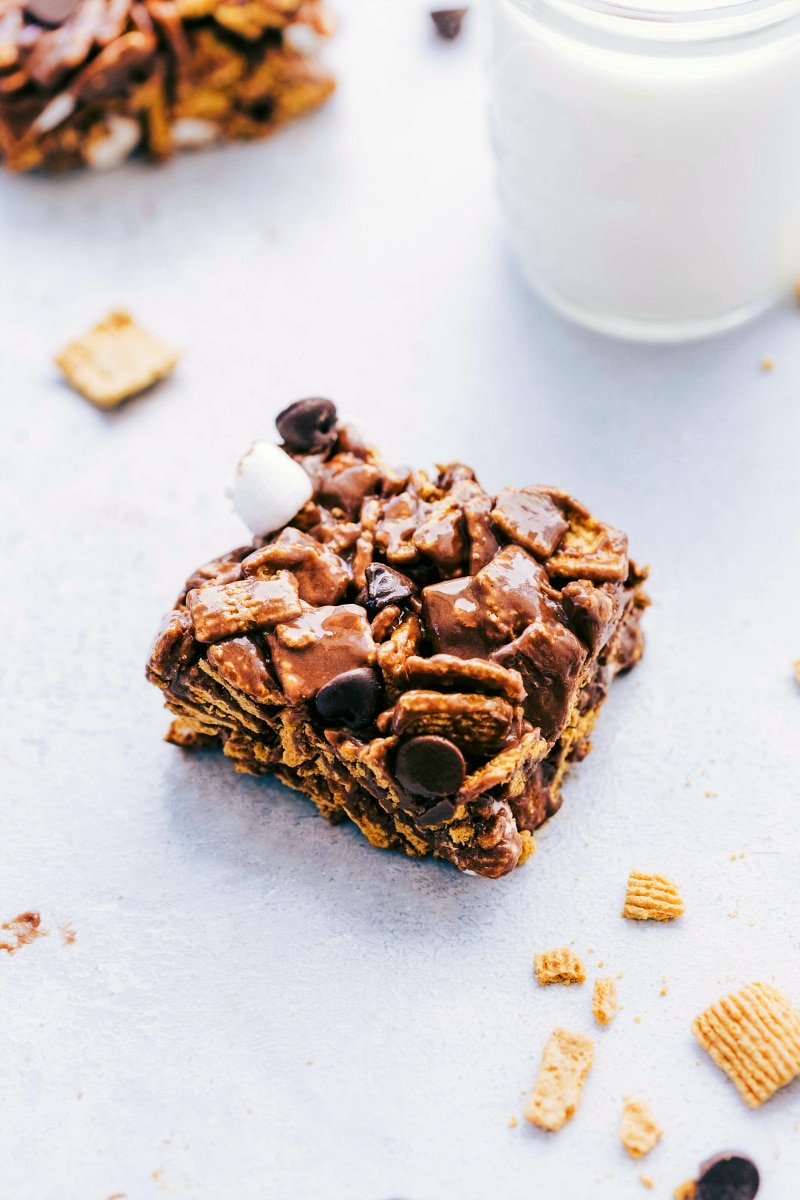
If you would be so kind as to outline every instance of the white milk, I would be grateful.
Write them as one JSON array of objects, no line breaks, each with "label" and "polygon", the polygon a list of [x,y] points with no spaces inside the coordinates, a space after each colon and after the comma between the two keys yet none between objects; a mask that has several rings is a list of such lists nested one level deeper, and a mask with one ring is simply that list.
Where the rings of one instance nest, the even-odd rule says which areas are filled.
[{"label": "white milk", "polygon": [[654,0],[650,10],[636,0],[611,5],[601,0],[488,0],[491,23],[490,82],[491,114],[501,197],[511,239],[528,280],[555,306],[581,322],[615,335],[676,341],[730,327],[769,306],[800,278],[800,0]]}]

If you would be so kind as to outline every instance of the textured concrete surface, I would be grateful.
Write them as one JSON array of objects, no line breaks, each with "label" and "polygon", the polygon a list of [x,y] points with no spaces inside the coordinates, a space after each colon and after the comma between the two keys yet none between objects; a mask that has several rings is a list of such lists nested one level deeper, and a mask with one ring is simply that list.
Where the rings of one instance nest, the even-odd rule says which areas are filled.
[{"label": "textured concrete surface", "polygon": [[[418,6],[351,0],[330,55],[341,76],[340,94],[325,112],[268,143],[187,157],[159,171],[134,167],[110,176],[0,181],[3,433],[3,684],[0,921],[36,908],[49,935],[0,960],[0,1197],[4,1200],[320,1200],[501,1200],[667,1197],[705,1155],[732,1146],[752,1153],[763,1170],[763,1200],[793,1200],[799,1175],[800,1085],[751,1113],[690,1037],[691,1017],[725,991],[756,978],[774,980],[800,1004],[798,795],[800,699],[791,664],[799,655],[800,312],[791,303],[736,336],[683,348],[653,349],[610,343],[567,326],[528,295],[507,255],[496,218],[475,28],[453,45],[434,44]],[[566,486],[631,535],[633,551],[653,566],[646,661],[611,694],[589,758],[570,781],[561,815],[540,835],[537,857],[510,878],[494,883],[374,851],[350,828],[329,829],[304,800],[268,782],[237,777],[218,756],[188,757],[160,740],[167,718],[141,674],[152,632],[188,570],[243,538],[223,491],[234,462],[254,437],[271,437],[273,413],[293,397],[329,393],[400,462],[465,457],[489,487],[540,480]],[[172,381],[112,415],[98,413],[59,382],[50,357],[63,342],[120,303],[187,353]],[[508,1121],[520,1113],[546,1037],[557,1024],[597,1034],[597,1058],[578,1116],[555,1137]],[[593,1029],[590,987],[537,989],[531,972],[534,951],[565,943],[618,980],[622,1010],[608,1030]],[[673,926],[642,926],[619,919],[626,875],[632,867],[669,874],[682,886],[688,913]],[[643,1096],[666,1130],[662,1143],[639,1166],[617,1141],[624,1095]]]}]

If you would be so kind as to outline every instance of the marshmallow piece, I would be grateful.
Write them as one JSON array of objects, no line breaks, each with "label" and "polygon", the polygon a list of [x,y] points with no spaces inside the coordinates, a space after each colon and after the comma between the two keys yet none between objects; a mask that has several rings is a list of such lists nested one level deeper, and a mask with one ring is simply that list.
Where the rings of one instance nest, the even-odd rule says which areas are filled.
[{"label": "marshmallow piece", "polygon": [[88,143],[83,151],[84,157],[90,167],[96,170],[109,170],[118,166],[127,159],[140,142],[142,132],[140,122],[132,118],[112,114],[106,120],[106,134]]},{"label": "marshmallow piece", "polygon": [[219,126],[213,122],[203,118],[183,117],[173,122],[170,129],[173,145],[180,149],[194,149],[204,147],[216,140],[219,135]]},{"label": "marshmallow piece", "polygon": [[313,495],[311,479],[302,467],[279,446],[264,441],[255,443],[239,462],[230,492],[236,512],[255,535],[265,535],[281,528],[291,521]]}]

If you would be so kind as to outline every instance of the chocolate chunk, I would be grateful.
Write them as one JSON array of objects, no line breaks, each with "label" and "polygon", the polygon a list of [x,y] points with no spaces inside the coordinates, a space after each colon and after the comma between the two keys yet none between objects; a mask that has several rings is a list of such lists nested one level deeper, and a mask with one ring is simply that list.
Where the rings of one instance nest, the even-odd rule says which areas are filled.
[{"label": "chocolate chunk", "polygon": [[381,473],[376,467],[349,453],[339,453],[323,465],[318,474],[316,481],[317,502],[331,508],[342,510],[350,520],[358,519],[364,498],[380,489]]},{"label": "chocolate chunk", "polygon": [[474,578],[474,593],[482,613],[482,628],[487,640],[496,646],[514,639],[533,621],[547,618],[551,606],[546,592],[552,591],[547,573],[535,559],[519,546],[511,545],[504,547]]},{"label": "chocolate chunk", "polygon": [[246,557],[242,563],[242,569],[247,576],[267,577],[283,569],[291,572],[296,582],[300,599],[315,606],[339,603],[343,599],[350,581],[350,574],[345,561],[323,544],[299,530],[286,527],[275,540]]},{"label": "chocolate chunk", "polygon": [[565,725],[577,693],[580,674],[588,653],[572,632],[556,622],[534,622],[514,641],[493,653],[492,660],[507,668],[519,671],[527,694],[524,706],[525,715],[530,722],[541,729],[542,736],[549,741],[557,737]]},{"label": "chocolate chunk", "polygon": [[294,620],[279,625],[267,637],[273,666],[289,704],[310,700],[316,696],[326,684],[344,671],[374,664],[376,651],[364,610],[356,605],[345,604],[337,606],[326,606],[304,612]]},{"label": "chocolate chunk", "polygon": [[468,11],[467,7],[439,10],[433,10],[430,14],[436,29],[438,36],[446,40],[453,40],[458,37],[461,30],[463,19]]},{"label": "chocolate chunk", "polygon": [[578,580],[569,583],[562,591],[560,600],[569,625],[595,656],[607,642],[621,609],[621,586],[607,583],[598,588],[587,580]]},{"label": "chocolate chunk", "polygon": [[699,1177],[697,1183],[696,1200],[753,1200],[759,1190],[760,1180],[758,1169],[755,1164],[749,1157],[733,1152],[723,1152],[712,1157],[701,1164]]},{"label": "chocolate chunk", "polygon": [[276,426],[287,447],[294,452],[303,454],[323,452],[335,442],[337,414],[335,405],[328,399],[314,397],[296,401],[280,413],[276,419]]},{"label": "chocolate chunk", "polygon": [[535,487],[504,489],[498,496],[491,515],[495,523],[509,538],[540,558],[548,558],[570,526],[562,510],[554,501],[546,489]]},{"label": "chocolate chunk", "polygon": [[356,668],[340,673],[322,687],[315,699],[315,707],[320,717],[325,721],[356,729],[369,725],[380,710],[383,697],[382,688],[377,673],[369,668]]},{"label": "chocolate chunk", "polygon": [[358,600],[366,609],[370,619],[388,605],[404,606],[417,590],[413,582],[404,575],[381,563],[372,563],[365,570],[365,586]]},{"label": "chocolate chunk", "polygon": [[447,653],[463,659],[487,657],[489,648],[483,635],[482,613],[473,588],[473,578],[462,577],[443,583],[429,586],[423,590],[423,612],[427,633],[437,653]]},{"label": "chocolate chunk", "polygon": [[401,745],[395,761],[395,775],[401,786],[414,795],[435,799],[453,795],[458,792],[466,775],[465,761],[460,749],[443,737],[426,735],[413,738]]},{"label": "chocolate chunk", "polygon": [[28,16],[38,23],[48,27],[58,27],[73,13],[82,0],[29,0],[25,5],[25,10]]}]

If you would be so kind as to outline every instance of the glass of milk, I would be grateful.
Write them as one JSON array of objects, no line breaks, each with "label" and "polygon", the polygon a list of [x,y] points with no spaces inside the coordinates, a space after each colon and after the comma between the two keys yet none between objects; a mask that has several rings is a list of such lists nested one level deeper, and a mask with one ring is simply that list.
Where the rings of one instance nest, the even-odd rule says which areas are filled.
[{"label": "glass of milk", "polygon": [[512,244],[528,281],[559,310],[583,324],[614,335],[652,341],[679,341],[731,328],[769,307],[800,280],[800,0],[539,0],[487,0],[491,27],[490,106],[501,202]]}]

